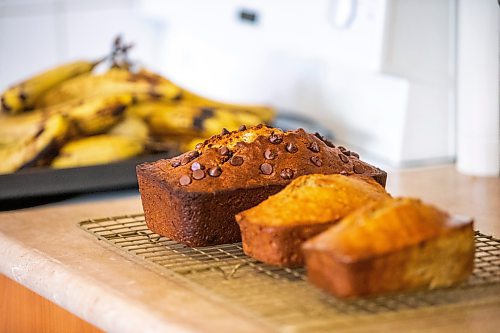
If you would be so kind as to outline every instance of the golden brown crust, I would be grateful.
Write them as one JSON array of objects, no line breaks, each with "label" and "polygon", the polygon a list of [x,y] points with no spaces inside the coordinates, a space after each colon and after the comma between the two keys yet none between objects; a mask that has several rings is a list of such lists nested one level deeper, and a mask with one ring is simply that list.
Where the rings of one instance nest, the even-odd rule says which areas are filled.
[{"label": "golden brown crust", "polygon": [[240,226],[243,243],[243,248],[246,254],[265,263],[281,266],[299,266],[303,264],[303,257],[301,247],[304,241],[320,233],[354,210],[368,203],[383,200],[390,197],[382,186],[369,177],[362,176],[320,175],[304,175],[295,180],[283,190],[254,207],[237,215],[236,219]]},{"label": "golden brown crust", "polygon": [[215,136],[197,146],[197,150],[186,153],[171,159],[142,164],[136,168],[146,221],[152,231],[192,246],[205,246],[240,241],[240,234],[234,216],[241,211],[251,208],[282,189],[294,179],[302,175],[315,173],[330,174],[344,173],[348,174],[361,173],[374,179],[381,184],[385,185],[386,173],[379,169],[359,160],[357,154],[349,151],[342,147],[335,147],[326,140],[301,129],[287,132],[261,125]]},{"label": "golden brown crust", "polygon": [[454,218],[432,206],[426,205],[415,199],[389,199],[382,202],[374,203],[355,212],[344,219],[338,224],[307,242],[303,246],[309,281],[339,297],[353,297],[388,292],[425,288],[433,288],[450,286],[466,279],[472,273],[474,254],[474,235],[472,219]]},{"label": "golden brown crust", "polygon": [[259,223],[251,223],[243,221],[239,223],[242,239],[244,252],[249,256],[268,264],[285,267],[295,267],[304,265],[304,260],[301,248],[302,244],[308,239],[328,229],[334,223],[327,223],[307,225],[266,226]]}]

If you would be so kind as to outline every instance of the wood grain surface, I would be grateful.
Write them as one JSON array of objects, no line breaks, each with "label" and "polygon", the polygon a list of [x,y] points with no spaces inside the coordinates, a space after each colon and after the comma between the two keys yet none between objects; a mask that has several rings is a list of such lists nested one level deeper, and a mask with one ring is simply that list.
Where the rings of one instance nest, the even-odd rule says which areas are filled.
[{"label": "wood grain surface", "polygon": [[102,331],[53,303],[26,288],[10,279],[0,274],[0,332],[19,333],[64,333],[69,332],[92,333],[97,333]]},{"label": "wood grain surface", "polygon": [[[207,297],[197,289],[156,273],[126,258],[77,227],[77,222],[90,218],[138,213],[142,211],[139,194],[127,192],[127,194],[97,195],[16,211],[0,213],[0,272],[81,318],[106,331],[132,332],[139,331],[148,323],[149,332],[274,332],[273,328],[239,312],[235,305]],[[389,172],[387,189],[395,196],[407,196],[418,197],[450,212],[475,217],[475,228],[485,233],[500,237],[500,179],[470,177],[457,173],[452,165],[394,172]],[[443,312],[439,310],[428,312],[419,319],[396,316],[392,320],[382,323],[366,323],[342,331],[349,332],[374,331],[395,332],[399,331],[454,332],[497,332],[500,325],[500,302],[492,302],[488,305],[480,305]],[[11,302],[23,303],[23,297],[13,296],[3,285],[0,297],[2,304],[0,316],[4,314],[5,307],[12,307]],[[17,318],[37,318],[40,314],[19,314]],[[0,326],[1,331],[9,331]]]}]

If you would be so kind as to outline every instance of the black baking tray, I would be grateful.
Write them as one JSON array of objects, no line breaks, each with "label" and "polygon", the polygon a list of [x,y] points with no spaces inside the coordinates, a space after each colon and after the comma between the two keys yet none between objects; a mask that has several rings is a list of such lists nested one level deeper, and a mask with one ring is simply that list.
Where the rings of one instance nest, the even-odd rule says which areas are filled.
[{"label": "black baking tray", "polygon": [[153,161],[174,156],[179,153],[174,152],[170,153],[164,153],[147,155],[119,162],[92,166],[62,169],[53,169],[45,167],[35,168],[29,168],[10,174],[0,175],[0,200],[7,200],[31,197],[52,196],[64,194],[69,194],[86,193],[99,191],[123,189],[137,187],[137,181],[135,167],[140,163]]},{"label": "black baking tray", "polygon": [[[119,162],[92,166],[63,169],[53,169],[45,167],[35,168],[27,168],[11,174],[0,175],[0,200],[6,200],[85,193],[133,188],[137,188],[137,181],[135,168],[138,164],[176,156],[180,152],[170,151],[172,152],[147,155]],[[310,118],[290,112],[280,110],[272,125],[286,130],[295,129],[301,127],[310,133],[319,132],[327,138],[332,139],[333,135],[329,130]]]}]

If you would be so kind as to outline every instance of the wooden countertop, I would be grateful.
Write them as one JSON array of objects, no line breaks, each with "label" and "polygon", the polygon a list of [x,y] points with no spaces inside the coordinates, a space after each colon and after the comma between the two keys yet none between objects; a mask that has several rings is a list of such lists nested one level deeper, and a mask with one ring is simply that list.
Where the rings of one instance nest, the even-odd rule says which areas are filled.
[{"label": "wooden countertop", "polygon": [[[270,332],[274,329],[232,310],[230,304],[216,303],[203,297],[195,291],[126,259],[77,227],[76,222],[90,218],[138,213],[142,211],[140,199],[136,193],[128,191],[107,195],[95,195],[44,206],[16,211],[0,213],[0,272],[98,327],[106,331],[134,332],[138,331],[158,332],[163,331],[190,332],[207,331]],[[390,173],[387,188],[394,196],[412,196],[421,198],[451,212],[475,217],[476,228],[486,234],[500,235],[500,178],[476,178],[458,174],[452,166],[402,171]],[[463,309],[444,315],[439,313],[429,314],[426,320],[400,321],[396,319],[385,325],[371,328],[392,331],[410,327],[414,330],[453,332],[492,332],[500,327],[500,300],[485,306],[480,306]],[[352,328],[349,332],[359,331]]]}]

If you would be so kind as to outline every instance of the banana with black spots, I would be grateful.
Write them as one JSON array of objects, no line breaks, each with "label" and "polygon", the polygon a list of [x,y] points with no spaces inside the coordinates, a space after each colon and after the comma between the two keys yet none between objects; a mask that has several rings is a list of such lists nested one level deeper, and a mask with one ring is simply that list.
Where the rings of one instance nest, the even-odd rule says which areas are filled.
[{"label": "banana with black spots", "polygon": [[67,80],[92,71],[99,62],[79,61],[74,62],[59,66],[34,76],[9,88],[3,92],[0,98],[2,111],[13,114],[33,109],[36,105],[39,98],[50,89]]}]

